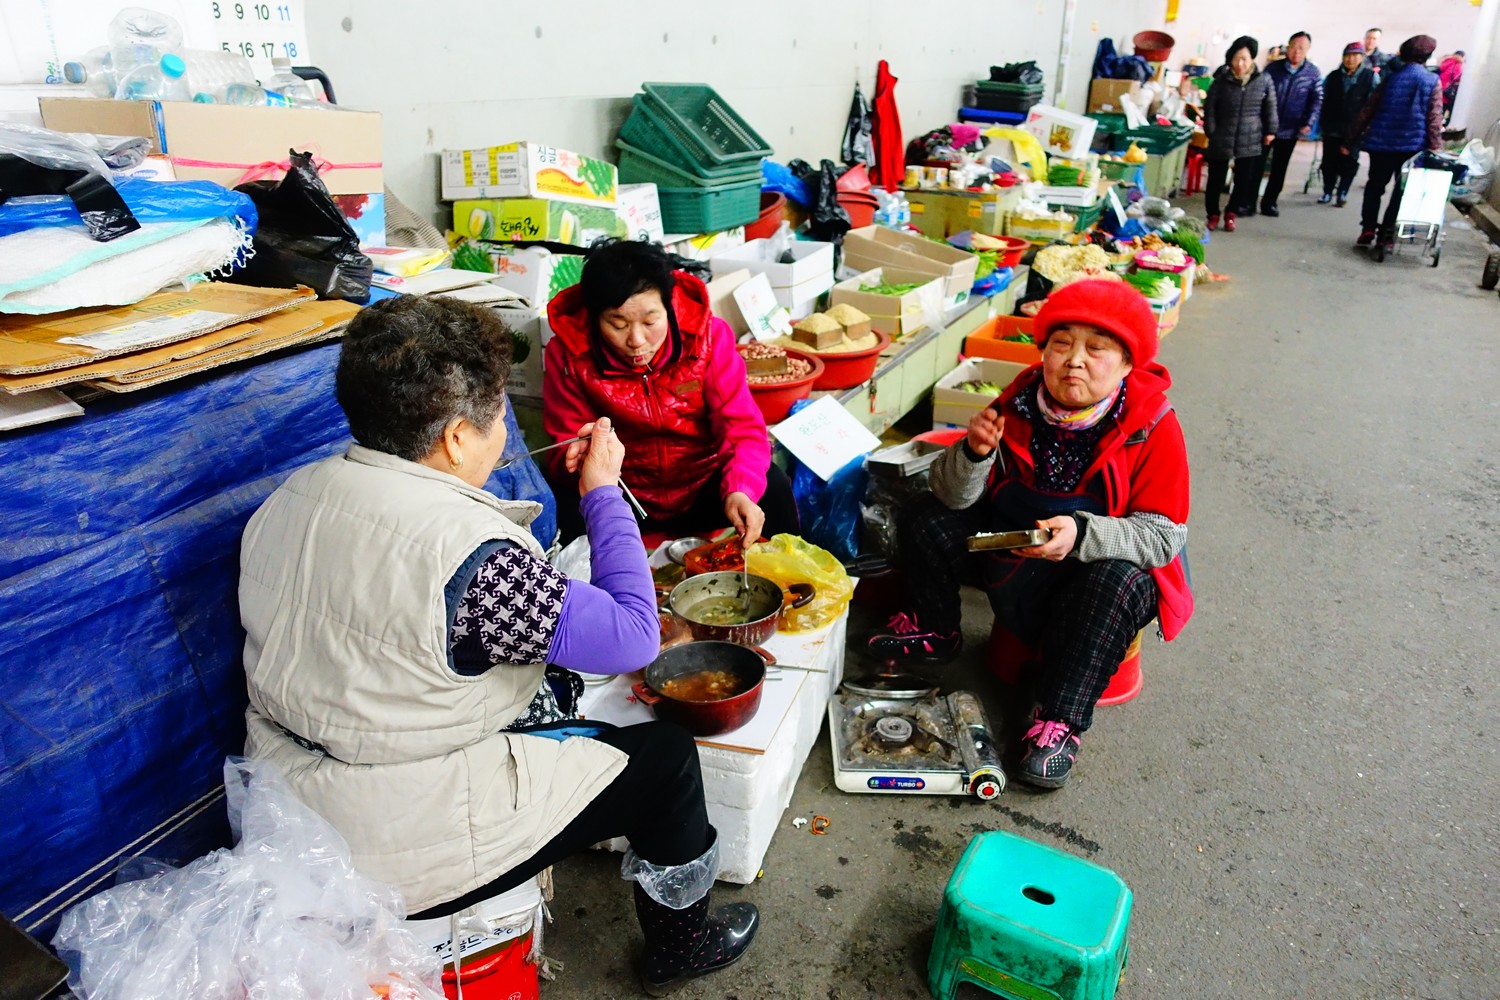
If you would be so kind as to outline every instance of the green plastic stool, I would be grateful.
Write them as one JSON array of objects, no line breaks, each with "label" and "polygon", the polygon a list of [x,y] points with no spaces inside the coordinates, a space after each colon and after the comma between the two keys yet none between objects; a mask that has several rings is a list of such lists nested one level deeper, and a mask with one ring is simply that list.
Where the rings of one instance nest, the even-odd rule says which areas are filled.
[{"label": "green plastic stool", "polygon": [[1115,995],[1127,961],[1131,891],[1114,872],[1070,854],[1006,832],[994,831],[978,834],[965,850],[946,888],[928,964],[928,984],[936,1000],[953,1000],[961,983],[972,983],[1008,1000],[1111,1000]]}]

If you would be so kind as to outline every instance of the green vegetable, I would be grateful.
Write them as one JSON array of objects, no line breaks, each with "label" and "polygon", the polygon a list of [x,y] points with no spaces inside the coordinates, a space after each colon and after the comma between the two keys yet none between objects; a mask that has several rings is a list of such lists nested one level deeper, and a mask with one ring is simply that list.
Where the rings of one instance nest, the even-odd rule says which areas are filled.
[{"label": "green vegetable", "polygon": [[999,255],[999,250],[973,251],[978,261],[978,266],[976,272],[976,281],[982,280],[992,274],[998,265]]},{"label": "green vegetable", "polygon": [[877,284],[860,286],[859,291],[874,294],[899,296],[920,287],[920,283],[893,283],[884,282]]},{"label": "green vegetable", "polygon": [[1126,281],[1148,298],[1158,299],[1169,298],[1175,293],[1177,287],[1172,280],[1157,272],[1143,270],[1125,276]]},{"label": "green vegetable", "polygon": [[1162,234],[1162,238],[1165,242],[1179,247],[1198,264],[1203,264],[1205,257],[1205,249],[1199,237],[1186,229],[1180,228],[1173,232]]},{"label": "green vegetable", "polygon": [[955,388],[961,391],[987,395],[992,397],[999,396],[1004,389],[995,382],[987,381],[970,380],[959,384]]},{"label": "green vegetable", "polygon": [[1028,344],[1035,344],[1033,336],[1023,332],[1004,337],[1002,341]]},{"label": "green vegetable", "polygon": [[489,273],[494,273],[494,263],[488,251],[480,244],[471,240],[465,240],[455,248],[452,265],[453,269]]}]

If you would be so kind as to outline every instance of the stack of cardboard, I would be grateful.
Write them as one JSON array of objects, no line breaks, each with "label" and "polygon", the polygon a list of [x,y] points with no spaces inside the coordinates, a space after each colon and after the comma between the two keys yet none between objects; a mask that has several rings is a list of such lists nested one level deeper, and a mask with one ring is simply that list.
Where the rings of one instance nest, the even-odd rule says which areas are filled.
[{"label": "stack of cardboard", "polygon": [[310,288],[271,289],[208,282],[185,292],[160,292],[131,306],[71,311],[43,316],[0,316],[0,393],[16,395],[69,386],[79,386],[116,393],[129,392],[280,350],[336,337],[359,310],[358,306],[344,301],[317,301]]}]

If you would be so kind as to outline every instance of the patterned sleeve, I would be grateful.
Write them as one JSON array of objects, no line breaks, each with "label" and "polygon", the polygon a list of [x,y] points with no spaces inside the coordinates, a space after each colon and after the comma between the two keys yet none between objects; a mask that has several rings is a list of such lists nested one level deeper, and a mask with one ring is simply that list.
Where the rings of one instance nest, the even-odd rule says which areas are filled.
[{"label": "patterned sleeve", "polygon": [[568,579],[543,559],[511,544],[495,550],[480,566],[458,605],[450,638],[455,647],[477,641],[489,663],[525,665],[545,661],[561,615]]}]

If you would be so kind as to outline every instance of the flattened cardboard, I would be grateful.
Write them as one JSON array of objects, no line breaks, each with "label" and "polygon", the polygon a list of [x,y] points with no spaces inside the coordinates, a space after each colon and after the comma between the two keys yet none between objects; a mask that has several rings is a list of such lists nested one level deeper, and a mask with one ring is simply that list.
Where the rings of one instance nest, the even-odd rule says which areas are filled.
[{"label": "flattened cardboard", "polygon": [[83,408],[63,394],[55,390],[45,390],[19,398],[0,396],[0,432],[18,429],[82,415]]},{"label": "flattened cardboard", "polygon": [[293,314],[298,307],[248,323],[238,324],[160,348],[122,355],[96,362],[27,375],[0,375],[0,393],[7,395],[27,394],[92,379],[108,378],[185,359],[240,341],[258,331],[262,325],[279,317]]},{"label": "flattened cardboard", "polygon": [[[30,374],[84,364],[106,358],[160,347],[248,321],[316,299],[310,288],[274,289],[211,282],[203,283],[186,292],[159,292],[131,306],[102,309],[85,309],[40,316],[0,316],[0,374]],[[121,341],[87,346],[63,340],[89,336],[106,337],[120,332]],[[142,324],[165,322],[173,318],[181,321],[154,334]],[[147,332],[126,336],[130,329]]]},{"label": "flattened cardboard", "polygon": [[93,388],[115,393],[131,392],[226,365],[247,360],[289,347],[311,344],[337,337],[360,310],[359,306],[347,302],[332,300],[311,303],[301,308],[303,319],[280,325],[281,329],[271,325],[239,341],[185,360],[107,379],[89,380],[85,384]]},{"label": "flattened cardboard", "polygon": [[[39,104],[44,126],[58,131],[143,136],[151,141],[151,153],[167,155],[178,180],[208,180],[233,188],[255,167],[286,162],[289,149],[311,153],[326,164],[319,173],[332,195],[384,192],[381,120],[379,113],[314,108],[254,107],[186,102],[121,101],[99,99],[41,98]],[[283,171],[275,170],[266,176],[279,179]]]}]

